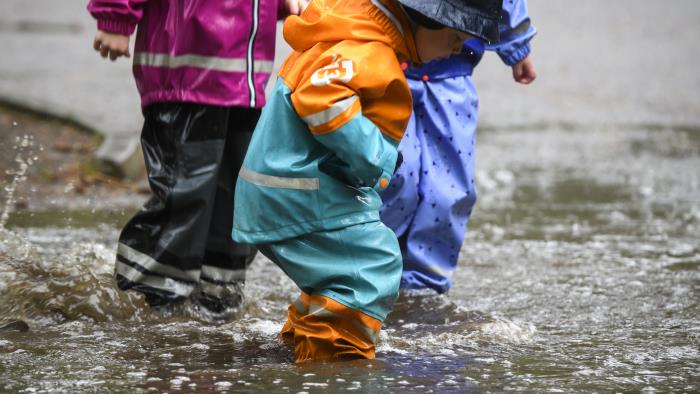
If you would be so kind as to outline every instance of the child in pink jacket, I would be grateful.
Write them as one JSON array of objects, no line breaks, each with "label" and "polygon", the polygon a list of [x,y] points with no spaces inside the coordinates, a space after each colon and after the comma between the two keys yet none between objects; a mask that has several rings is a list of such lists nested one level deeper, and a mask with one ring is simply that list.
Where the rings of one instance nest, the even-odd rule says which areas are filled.
[{"label": "child in pink jacket", "polygon": [[264,88],[273,69],[276,21],[285,15],[301,13],[308,0],[211,1],[194,0],[183,3],[164,0],[90,0],[87,9],[97,21],[94,49],[114,61],[121,56],[130,57],[129,45],[130,35],[137,30],[133,58],[133,71],[145,119],[141,139],[152,197],[123,229],[119,239],[115,269],[117,284],[123,290],[132,289],[143,293],[151,307],[162,308],[190,299],[206,318],[224,318],[241,303],[246,267],[257,252],[253,247],[233,242],[231,238],[234,189],[241,163],[265,100]]}]

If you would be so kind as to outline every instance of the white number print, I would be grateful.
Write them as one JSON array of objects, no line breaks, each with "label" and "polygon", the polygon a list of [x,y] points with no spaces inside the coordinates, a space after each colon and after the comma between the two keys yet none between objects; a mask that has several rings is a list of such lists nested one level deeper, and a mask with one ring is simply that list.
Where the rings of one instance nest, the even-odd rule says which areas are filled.
[{"label": "white number print", "polygon": [[333,63],[327,66],[325,66],[313,73],[310,80],[312,85],[317,86],[324,86],[335,80],[345,83],[349,82],[353,77],[355,72],[352,60],[340,60],[334,59]]}]

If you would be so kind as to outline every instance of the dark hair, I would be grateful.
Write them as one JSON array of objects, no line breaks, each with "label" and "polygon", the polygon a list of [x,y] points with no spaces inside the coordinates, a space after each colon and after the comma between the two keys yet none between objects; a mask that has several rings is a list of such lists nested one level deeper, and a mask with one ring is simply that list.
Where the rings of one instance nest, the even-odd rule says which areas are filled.
[{"label": "dark hair", "polygon": [[404,9],[411,20],[419,26],[423,27],[430,30],[439,30],[445,28],[446,26],[432,19],[413,9],[409,7],[403,6]]}]

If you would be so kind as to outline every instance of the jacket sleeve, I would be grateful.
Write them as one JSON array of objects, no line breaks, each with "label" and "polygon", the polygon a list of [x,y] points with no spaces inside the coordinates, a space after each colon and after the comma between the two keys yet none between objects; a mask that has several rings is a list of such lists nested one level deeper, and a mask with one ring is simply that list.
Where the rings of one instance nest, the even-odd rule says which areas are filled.
[{"label": "jacket sleeve", "polygon": [[500,41],[496,43],[487,45],[486,49],[491,50],[496,52],[505,64],[511,66],[523,60],[529,55],[531,50],[530,41],[536,33],[536,29],[532,25],[528,13],[527,0],[503,1],[503,8],[502,17],[499,24],[500,36]]},{"label": "jacket sleeve", "polygon": [[328,158],[321,170],[332,175],[339,175],[342,180],[354,187],[371,187],[379,191],[387,187],[396,163],[398,143],[403,135],[412,107],[410,92],[393,50],[381,43],[341,43],[327,51],[315,61],[311,65],[292,94],[291,99],[296,112],[305,122],[314,138],[332,152],[333,156]]},{"label": "jacket sleeve", "polygon": [[288,11],[287,6],[284,0],[277,0],[277,20],[283,20],[287,17],[290,16]]},{"label": "jacket sleeve", "polygon": [[132,34],[143,16],[143,7],[147,0],[91,0],[88,4],[87,8],[90,13],[97,21],[97,26],[98,30],[119,34],[128,35]]}]

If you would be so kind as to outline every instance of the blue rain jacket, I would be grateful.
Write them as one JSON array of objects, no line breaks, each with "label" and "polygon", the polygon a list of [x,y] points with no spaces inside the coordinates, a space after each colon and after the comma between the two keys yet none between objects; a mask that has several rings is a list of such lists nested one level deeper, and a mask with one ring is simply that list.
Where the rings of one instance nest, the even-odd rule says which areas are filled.
[{"label": "blue rain jacket", "polygon": [[531,24],[527,9],[527,4],[525,0],[505,0],[503,4],[502,17],[499,24],[500,34],[500,41],[490,44],[479,38],[472,38],[464,42],[462,53],[443,60],[434,61],[421,66],[407,69],[406,74],[408,78],[419,80],[427,75],[431,80],[448,78],[459,76],[471,75],[484,54],[485,50],[494,51],[506,65],[511,66],[525,59],[531,52],[530,41],[536,33],[536,29]]}]

